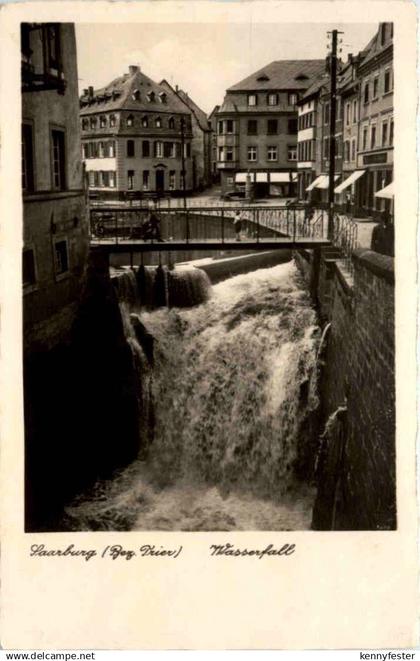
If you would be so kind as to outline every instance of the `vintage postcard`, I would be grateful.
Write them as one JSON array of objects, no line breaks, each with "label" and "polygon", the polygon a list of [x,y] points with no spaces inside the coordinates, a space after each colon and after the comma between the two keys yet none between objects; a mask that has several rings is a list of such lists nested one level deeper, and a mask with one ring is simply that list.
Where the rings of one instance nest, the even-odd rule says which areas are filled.
[{"label": "vintage postcard", "polygon": [[391,2],[27,2],[1,6],[0,108],[1,112],[1,382],[2,477],[1,644],[6,649],[289,649],[408,648],[417,645],[416,366],[416,12],[411,3]]}]

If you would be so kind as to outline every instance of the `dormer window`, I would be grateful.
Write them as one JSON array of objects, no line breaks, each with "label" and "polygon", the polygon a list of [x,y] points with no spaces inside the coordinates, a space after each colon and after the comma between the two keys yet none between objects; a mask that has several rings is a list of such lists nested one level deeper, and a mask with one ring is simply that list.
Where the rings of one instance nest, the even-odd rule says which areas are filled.
[{"label": "dormer window", "polygon": [[147,95],[149,102],[152,102],[152,104],[155,100],[155,93],[152,91],[147,94]]},{"label": "dormer window", "polygon": [[129,115],[127,118],[127,127],[132,127],[134,124],[134,119],[133,115]]},{"label": "dormer window", "polygon": [[175,129],[175,121],[173,117],[170,117],[168,121],[168,125],[169,129]]},{"label": "dormer window", "polygon": [[165,104],[167,101],[167,94],[165,92],[161,92],[159,95],[161,102]]},{"label": "dormer window", "polygon": [[107,119],[105,115],[101,115],[103,116],[100,116],[100,128],[105,128],[107,125]]},{"label": "dormer window", "polygon": [[139,101],[141,97],[140,96],[140,91],[137,89],[136,88],[133,92],[132,97],[133,100]]},{"label": "dormer window", "polygon": [[156,128],[161,128],[162,126],[162,121],[161,117],[157,117],[155,121],[155,124]]},{"label": "dormer window", "polygon": [[147,128],[148,126],[148,118],[147,116],[143,116],[141,121],[142,125],[143,128]]},{"label": "dormer window", "polygon": [[257,79],[258,82],[268,82],[270,80],[267,74],[261,74]]},{"label": "dormer window", "polygon": [[303,81],[308,80],[308,76],[307,76],[304,74],[298,74],[295,78],[295,80],[299,81]]}]

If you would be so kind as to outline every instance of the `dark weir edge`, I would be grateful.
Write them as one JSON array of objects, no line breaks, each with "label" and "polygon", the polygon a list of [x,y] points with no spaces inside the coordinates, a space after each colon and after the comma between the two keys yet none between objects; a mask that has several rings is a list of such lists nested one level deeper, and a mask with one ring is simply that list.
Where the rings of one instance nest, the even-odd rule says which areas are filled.
[{"label": "dark weir edge", "polygon": [[371,250],[360,248],[354,250],[352,257],[355,261],[360,263],[374,274],[380,276],[388,282],[394,284],[395,280],[394,265],[394,258],[389,256],[380,254]]}]

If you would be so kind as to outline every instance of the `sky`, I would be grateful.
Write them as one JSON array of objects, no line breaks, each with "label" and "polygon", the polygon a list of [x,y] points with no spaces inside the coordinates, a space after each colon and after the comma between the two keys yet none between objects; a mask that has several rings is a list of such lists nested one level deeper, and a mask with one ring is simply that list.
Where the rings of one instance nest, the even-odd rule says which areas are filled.
[{"label": "sky", "polygon": [[378,25],[373,23],[336,25],[317,23],[282,24],[254,23],[157,23],[153,24],[139,23],[132,24],[78,23],[76,28],[78,63],[79,91],[91,85],[96,88],[102,87],[118,76],[127,72],[130,64],[139,65],[142,71],[157,83],[164,78],[174,86],[178,84],[207,113],[211,112],[216,104],[222,104],[226,89],[274,60],[291,59],[323,59],[327,54],[327,32],[334,28],[342,31],[341,57],[346,58],[349,52],[355,54],[365,47],[376,31]]}]

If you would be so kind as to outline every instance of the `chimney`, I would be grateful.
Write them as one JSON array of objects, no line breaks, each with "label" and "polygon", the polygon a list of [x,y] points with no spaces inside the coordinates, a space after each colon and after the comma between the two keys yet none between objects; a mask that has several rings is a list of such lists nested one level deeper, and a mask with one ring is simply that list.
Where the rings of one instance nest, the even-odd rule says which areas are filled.
[{"label": "chimney", "polygon": [[140,71],[140,67],[136,65],[130,65],[129,68],[129,75],[132,76],[138,72]]},{"label": "chimney", "polygon": [[89,98],[93,98],[94,93],[94,89],[93,86],[89,86],[88,91]]}]

